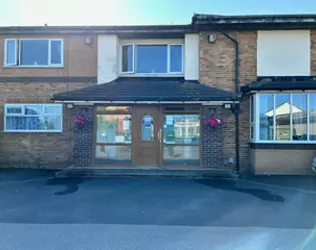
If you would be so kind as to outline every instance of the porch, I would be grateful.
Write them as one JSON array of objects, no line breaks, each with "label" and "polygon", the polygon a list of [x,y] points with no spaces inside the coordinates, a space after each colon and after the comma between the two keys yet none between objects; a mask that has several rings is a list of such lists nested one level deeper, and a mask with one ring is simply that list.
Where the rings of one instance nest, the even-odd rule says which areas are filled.
[{"label": "porch", "polygon": [[[67,169],[67,172],[84,172],[94,175],[92,172],[115,175],[124,172],[128,175],[147,173],[145,174],[166,175],[179,174],[196,176],[218,171],[231,174],[235,163],[235,148],[233,135],[235,130],[234,117],[231,107],[233,103],[231,93],[206,86],[195,81],[188,81],[176,78],[166,78],[158,80],[154,78],[130,79],[126,78],[84,89],[60,94],[54,96],[55,101],[65,103],[68,108],[72,108],[72,117],[84,120],[74,125],[74,159],[72,168]],[[225,126],[212,127],[204,123],[213,116],[224,122]],[[229,104],[227,109],[224,104]]]}]

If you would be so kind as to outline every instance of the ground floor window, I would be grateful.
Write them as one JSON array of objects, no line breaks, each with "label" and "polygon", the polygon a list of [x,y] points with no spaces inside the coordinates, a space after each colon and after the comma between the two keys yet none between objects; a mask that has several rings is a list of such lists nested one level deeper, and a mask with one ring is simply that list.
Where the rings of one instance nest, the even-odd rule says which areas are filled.
[{"label": "ground floor window", "polygon": [[200,165],[200,114],[164,114],[164,128],[163,132],[164,136],[163,145],[163,160],[164,164],[185,165]]},{"label": "ground floor window", "polygon": [[131,146],[132,138],[132,121],[131,108],[123,106],[110,106],[108,107],[97,107],[96,122],[96,142],[95,153],[96,163],[103,164],[131,164],[132,160],[132,144]]},{"label": "ground floor window", "polygon": [[301,142],[316,141],[316,93],[260,93],[251,97],[253,101],[250,102],[251,115],[250,120],[250,127],[253,127],[254,131],[251,131],[251,135],[254,141],[263,142]]},{"label": "ground floor window", "polygon": [[4,119],[4,131],[7,132],[62,132],[62,104],[5,104]]}]

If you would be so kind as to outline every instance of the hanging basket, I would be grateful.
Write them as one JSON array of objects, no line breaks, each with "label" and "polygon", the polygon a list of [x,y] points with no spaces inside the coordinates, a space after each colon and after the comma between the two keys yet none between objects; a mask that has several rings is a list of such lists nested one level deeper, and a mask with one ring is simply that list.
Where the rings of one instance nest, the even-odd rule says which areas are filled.
[{"label": "hanging basket", "polygon": [[73,121],[74,121],[74,122],[77,127],[80,126],[80,127],[86,124],[87,121],[85,117],[83,116],[85,115],[76,115]]},{"label": "hanging basket", "polygon": [[224,125],[223,121],[219,119],[214,116],[210,117],[212,118],[207,119],[204,123],[209,126],[212,127],[220,127],[224,126]]}]

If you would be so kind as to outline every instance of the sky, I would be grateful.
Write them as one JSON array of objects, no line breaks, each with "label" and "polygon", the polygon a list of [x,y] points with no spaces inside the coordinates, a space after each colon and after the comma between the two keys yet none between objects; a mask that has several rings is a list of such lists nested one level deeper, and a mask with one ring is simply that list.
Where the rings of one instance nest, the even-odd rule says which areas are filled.
[{"label": "sky", "polygon": [[194,13],[232,15],[255,14],[316,14],[316,0],[76,0],[0,0],[0,26],[48,25],[124,25],[169,24],[187,24],[191,22],[191,18]]}]

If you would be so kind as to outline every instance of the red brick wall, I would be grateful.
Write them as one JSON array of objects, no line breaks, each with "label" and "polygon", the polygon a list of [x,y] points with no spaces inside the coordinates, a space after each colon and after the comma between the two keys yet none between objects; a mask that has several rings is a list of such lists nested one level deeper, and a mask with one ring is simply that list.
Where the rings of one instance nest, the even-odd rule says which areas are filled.
[{"label": "red brick wall", "polygon": [[[218,32],[202,32],[200,35],[200,81],[205,84],[229,91],[234,91],[235,57],[235,51],[234,44],[228,39]],[[257,31],[246,31],[244,32],[230,32],[228,33],[238,41],[240,48],[240,67],[239,78],[240,84],[247,83],[256,80],[257,74]],[[241,104],[240,123],[240,171],[247,171],[249,166],[249,149],[248,145],[249,139],[249,103],[247,100]],[[229,157],[235,157],[235,117],[230,110],[230,114],[227,114],[226,119],[227,119],[225,132],[223,135],[223,143],[222,141],[224,164],[228,164]],[[217,35],[217,40],[213,44],[208,42],[208,35],[211,33]]]}]

